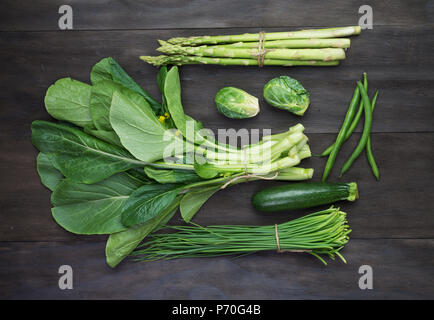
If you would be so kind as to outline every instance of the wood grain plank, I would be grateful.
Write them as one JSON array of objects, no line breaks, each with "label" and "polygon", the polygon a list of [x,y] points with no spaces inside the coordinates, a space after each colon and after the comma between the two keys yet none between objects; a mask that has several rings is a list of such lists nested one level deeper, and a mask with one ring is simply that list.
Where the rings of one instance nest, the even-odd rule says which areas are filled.
[{"label": "wood grain plank", "polygon": [[[342,252],[349,264],[331,260],[326,268],[318,260],[306,254],[279,254],[272,252],[265,252],[236,259],[226,258],[185,259],[145,263],[124,262],[114,270],[105,265],[103,243],[0,243],[0,298],[5,299],[434,299],[434,240],[351,240]],[[58,267],[67,263],[73,268],[74,278],[73,290],[58,290]],[[373,290],[360,290],[358,284],[360,275],[358,271],[361,265],[370,265],[373,270]]]},{"label": "wood grain plank", "polygon": [[[291,30],[314,27],[357,25],[359,2],[330,0],[325,8],[322,1],[253,1],[167,0],[139,2],[128,0],[73,1],[75,31],[58,31],[58,8],[64,1],[46,0],[34,2],[4,0],[0,2],[0,101],[0,122],[2,130],[0,139],[0,299],[11,299],[327,299],[434,299],[434,223],[432,217],[434,206],[430,196],[434,193],[434,111],[432,105],[434,91],[434,0],[366,1],[374,10],[374,28],[354,38],[346,60],[338,68],[257,68],[206,66],[186,66],[181,68],[184,104],[186,111],[215,131],[220,128],[272,128],[274,134],[300,121],[306,126],[313,152],[319,152],[333,140],[344,115],[356,81],[364,70],[369,74],[370,90],[380,89],[380,98],[374,115],[373,148],[381,173],[380,183],[374,180],[364,154],[342,180],[357,181],[361,198],[353,203],[338,203],[347,214],[352,229],[351,240],[343,252],[349,263],[333,262],[326,268],[309,255],[262,253],[241,258],[189,259],[141,264],[128,261],[113,270],[105,264],[104,249],[106,236],[78,236],[65,231],[52,220],[50,212],[49,192],[41,185],[35,169],[36,151],[30,142],[30,122],[36,119],[50,119],[42,105],[46,88],[59,78],[67,76],[88,82],[91,65],[105,56],[113,56],[152,95],[158,96],[155,80],[157,69],[143,63],[136,57],[156,53],[157,40],[178,36],[210,34],[237,34],[246,32]],[[254,192],[279,182],[259,181],[220,191],[203,206],[194,221],[200,224],[242,224],[263,225],[283,222],[317,210],[313,209],[284,213],[263,214],[253,209],[249,201]],[[301,81],[311,93],[311,107],[302,119],[269,107],[262,98],[262,87],[269,79],[286,73]],[[262,110],[257,118],[241,121],[232,121],[221,116],[215,109],[213,98],[220,88],[229,85],[240,87],[259,97]],[[57,286],[59,265],[70,264],[74,270],[74,290],[60,291]],[[358,289],[358,267],[366,263],[374,268],[374,291]],[[357,134],[344,146],[330,180],[337,181],[338,171],[361,135]],[[313,158],[303,162],[303,166],[316,168],[315,181],[319,180],[326,159]],[[178,213],[171,223],[181,223]]]},{"label": "wood grain plank", "polygon": [[[74,30],[136,29],[183,28],[272,27],[298,27],[308,24],[314,27],[341,26],[357,24],[360,16],[358,12],[359,8],[362,4],[367,4],[372,6],[374,14],[374,25],[404,25],[411,26],[425,24],[432,24],[434,20],[434,1],[415,0],[399,1],[390,0],[361,2],[354,0],[343,1],[333,0],[328,1],[326,8],[321,1],[294,0],[290,1],[280,0],[265,1],[255,0],[230,1],[194,0],[170,1],[166,0],[152,1],[139,1],[127,0],[121,1],[105,0],[93,1],[75,0],[68,3],[72,6],[74,15]],[[45,0],[34,2],[11,0],[3,0],[0,4],[0,31],[58,30],[57,22],[59,18],[58,8],[66,2],[59,0]]]},{"label": "wood grain plank", "polygon": [[[422,27],[409,30],[405,28],[379,27],[353,39],[353,46],[348,53],[348,58],[340,67],[324,68],[302,67],[298,68],[270,67],[260,69],[253,67],[185,66],[181,70],[184,106],[187,112],[198,118],[211,128],[234,127],[272,128],[276,130],[284,130],[287,126],[300,120],[290,114],[272,108],[266,104],[262,97],[262,88],[267,81],[276,76],[287,74],[299,80],[311,93],[311,106],[302,120],[306,124],[307,132],[324,133],[337,131],[350,99],[356,82],[365,70],[369,75],[371,94],[375,88],[381,90],[375,115],[373,132],[422,132],[433,131],[434,110],[432,103],[434,96],[434,56],[426,53],[434,51],[434,34],[430,28]],[[21,128],[29,126],[31,120],[48,118],[43,106],[43,99],[46,88],[59,78],[68,76],[88,83],[91,66],[104,56],[113,56],[151,95],[158,96],[155,80],[157,69],[141,62],[137,57],[142,54],[155,54],[156,40],[174,35],[188,34],[189,30],[157,30],[153,31],[77,32],[67,33],[57,32],[3,33],[0,39],[0,65],[2,69],[0,80],[0,98],[2,102],[0,113],[3,134],[1,138],[28,136],[28,131]],[[213,99],[218,90],[229,85],[239,87],[259,97],[262,108],[261,113],[253,119],[241,121],[230,121],[217,112]]]},{"label": "wood grain plank", "polygon": [[[343,202],[337,204],[349,214],[349,220],[353,231],[352,236],[358,238],[434,238],[434,222],[432,215],[434,204],[427,195],[434,194],[434,155],[431,147],[434,143],[434,133],[381,134],[373,134],[372,142],[374,153],[381,172],[381,180],[376,182],[363,153],[341,181],[356,181],[359,187],[360,199],[353,203]],[[98,241],[106,237],[76,236],[65,231],[54,222],[50,214],[49,192],[40,183],[35,168],[36,151],[28,140],[21,141],[15,140],[13,144],[8,143],[0,144],[1,153],[0,158],[0,173],[2,177],[0,184],[0,241],[65,241],[69,240],[86,241]],[[253,193],[264,188],[279,184],[271,181],[258,181],[236,186],[220,191],[207,202],[196,216],[195,221],[201,225],[218,224],[242,224],[263,225],[283,222],[320,209],[315,208],[291,212],[269,213],[264,214],[254,210],[250,203]],[[360,136],[355,134],[344,146],[329,181],[339,181],[337,177],[339,170],[352,151]],[[309,134],[311,150],[315,153],[319,153],[335,138],[334,134]],[[315,168],[314,181],[319,181],[325,164],[325,159],[315,157],[302,162],[302,166]],[[173,223],[180,223],[179,214],[174,217]]]}]

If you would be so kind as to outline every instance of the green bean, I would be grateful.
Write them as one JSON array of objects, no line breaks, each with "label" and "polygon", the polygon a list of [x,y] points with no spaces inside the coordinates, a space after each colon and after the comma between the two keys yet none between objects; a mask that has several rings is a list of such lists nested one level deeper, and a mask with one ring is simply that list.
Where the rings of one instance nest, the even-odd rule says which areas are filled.
[{"label": "green bean", "polygon": [[[345,142],[351,136],[358,124],[360,120],[362,113],[363,109],[363,101],[360,101],[359,108],[348,130],[344,140]],[[333,143],[319,155],[321,157],[326,156],[330,154],[334,147],[335,143]],[[367,74],[363,72],[364,82],[364,88],[367,93],[368,87]]]},{"label": "green bean", "polygon": [[[379,170],[374,158],[371,146],[371,137],[369,136],[367,141],[366,148],[366,153],[368,161],[371,167],[373,173],[377,180],[379,180]],[[375,105],[377,98],[378,95],[378,91],[377,91],[374,96],[371,103],[372,107],[372,111],[374,111]]]},{"label": "green bean", "polygon": [[374,158],[371,147],[371,140],[369,136],[366,147],[366,154],[369,162],[371,166],[372,171],[377,180],[379,180],[379,170]]},{"label": "green bean", "polygon": [[338,135],[333,149],[331,153],[328,158],[323,174],[322,179],[323,182],[327,180],[327,178],[331,171],[337,156],[342,145],[345,139],[346,133],[348,130],[355,113],[356,108],[360,100],[360,90],[364,87],[359,88],[357,85],[354,91],[353,97],[348,108],[344,121]]},{"label": "green bean", "polygon": [[365,148],[368,139],[370,135],[371,128],[372,122],[372,107],[369,98],[360,81],[358,81],[357,85],[360,91],[362,99],[364,104],[365,116],[365,120],[363,133],[360,139],[358,144],[351,155],[349,159],[346,161],[341,170],[340,177],[350,168],[353,162],[357,159],[360,154]]}]

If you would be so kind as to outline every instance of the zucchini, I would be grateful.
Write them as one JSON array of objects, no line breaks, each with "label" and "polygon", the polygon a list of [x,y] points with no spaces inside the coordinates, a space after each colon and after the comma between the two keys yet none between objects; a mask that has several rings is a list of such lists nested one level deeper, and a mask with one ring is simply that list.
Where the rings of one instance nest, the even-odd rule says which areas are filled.
[{"label": "zucchini", "polygon": [[280,186],[268,188],[255,193],[252,199],[253,206],[258,210],[267,212],[272,211],[276,211],[302,209],[333,203],[340,200],[344,200],[353,201],[358,198],[357,184],[355,182],[347,183],[310,182],[306,183],[288,184]]}]

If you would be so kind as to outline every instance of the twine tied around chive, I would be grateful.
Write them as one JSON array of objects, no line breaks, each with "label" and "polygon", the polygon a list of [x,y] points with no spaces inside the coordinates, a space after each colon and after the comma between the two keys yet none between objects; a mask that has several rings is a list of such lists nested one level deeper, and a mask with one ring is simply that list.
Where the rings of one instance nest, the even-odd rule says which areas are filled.
[{"label": "twine tied around chive", "polygon": [[272,177],[267,177],[259,175],[249,173],[247,167],[247,165],[246,148],[243,148],[244,171],[244,175],[239,176],[231,179],[221,186],[220,189],[224,189],[229,185],[234,182],[241,179],[246,179],[246,183],[250,178],[255,178],[265,180],[273,180],[278,177],[279,172],[277,170],[275,173]]},{"label": "twine tied around chive", "polygon": [[293,252],[297,253],[306,252],[310,252],[313,250],[303,249],[282,249],[280,248],[280,244],[278,232],[278,225],[276,224],[274,225],[275,229],[275,235],[277,247],[277,251],[278,253]]}]

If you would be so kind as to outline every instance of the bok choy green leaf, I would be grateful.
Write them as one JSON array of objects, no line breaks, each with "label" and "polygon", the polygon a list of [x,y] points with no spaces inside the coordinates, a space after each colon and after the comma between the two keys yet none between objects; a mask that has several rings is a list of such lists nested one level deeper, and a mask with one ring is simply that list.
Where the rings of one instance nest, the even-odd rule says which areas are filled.
[{"label": "bok choy green leaf", "polygon": [[122,223],[126,226],[131,226],[149,221],[158,215],[169,207],[179,193],[184,187],[184,185],[174,184],[151,184],[147,185],[144,185],[133,192],[122,208]]},{"label": "bok choy green leaf", "polygon": [[72,181],[90,184],[100,181],[111,176],[116,173],[125,171],[134,167],[143,165],[143,163],[133,158],[128,152],[121,148],[100,140],[85,133],[77,129],[66,125],[37,120],[32,123],[32,142],[39,150],[47,155],[54,166],[57,169],[66,177]]},{"label": "bok choy green leaf", "polygon": [[193,170],[188,171],[188,170],[164,169],[158,169],[147,166],[143,169],[148,177],[153,179],[159,183],[163,184],[168,183],[190,183],[202,180]]},{"label": "bok choy green leaf", "polygon": [[62,180],[52,194],[51,201],[53,205],[52,214],[57,223],[70,232],[78,234],[109,234],[127,229],[127,227],[121,223],[121,211],[130,194],[142,185],[142,181],[139,180],[126,173],[119,173],[107,179],[91,185],[72,182],[68,179]]},{"label": "bok choy green leaf", "polygon": [[48,156],[43,153],[39,153],[37,157],[37,171],[41,179],[42,184],[48,188],[49,190],[53,191],[63,178],[63,176],[52,164]]},{"label": "bok choy green leaf", "polygon": [[150,105],[156,114],[161,114],[161,105],[137,84],[125,71],[112,57],[108,57],[103,59],[95,65],[92,69],[90,76],[92,84],[94,85],[102,80],[111,80],[142,95],[147,101]]},{"label": "bok choy green leaf", "polygon": [[180,210],[182,218],[186,222],[190,222],[191,220],[197,212],[208,199],[221,188],[221,184],[216,186],[213,186],[197,190],[190,191],[184,195],[180,203]]},{"label": "bok choy green leaf", "polygon": [[[146,101],[136,101],[119,92],[114,92],[110,112],[110,123],[119,137],[123,146],[135,157],[140,160],[147,162],[151,162],[162,159],[165,154],[174,143],[176,138],[174,132],[167,131],[166,129],[157,119]],[[174,154],[166,154],[167,157]]]},{"label": "bok choy green leaf", "polygon": [[144,238],[156,229],[167,224],[176,212],[180,201],[180,196],[178,196],[166,210],[165,210],[159,215],[144,223],[132,226],[126,230],[116,233],[110,235],[106,245],[106,258],[107,264],[111,267],[115,267],[139,245]]},{"label": "bok choy green leaf", "polygon": [[91,86],[82,82],[68,78],[64,78],[58,80],[48,88],[45,98],[45,104],[47,112],[56,119],[60,120],[67,121],[81,127],[94,127],[92,117],[91,118],[89,103],[91,91]]}]

